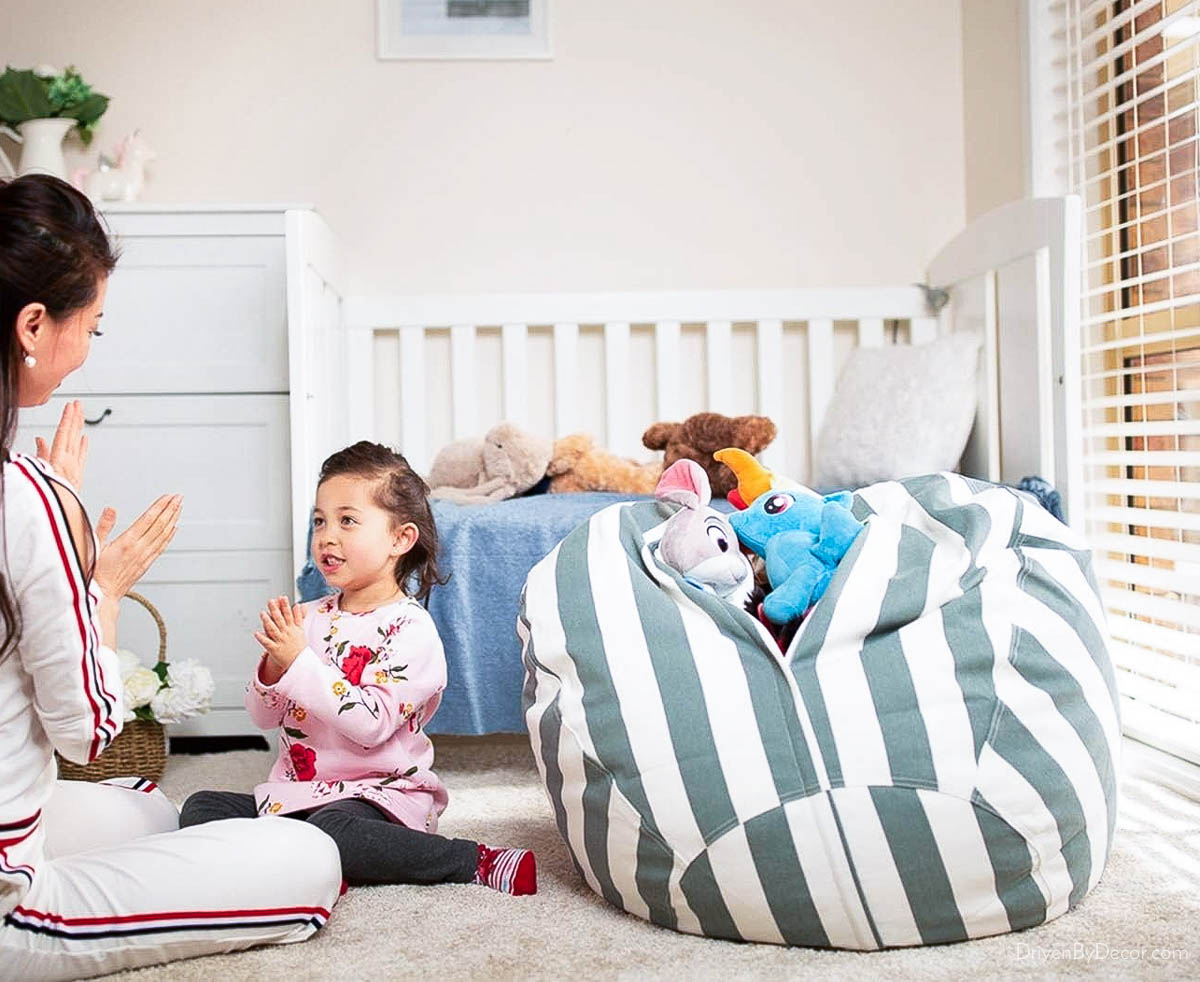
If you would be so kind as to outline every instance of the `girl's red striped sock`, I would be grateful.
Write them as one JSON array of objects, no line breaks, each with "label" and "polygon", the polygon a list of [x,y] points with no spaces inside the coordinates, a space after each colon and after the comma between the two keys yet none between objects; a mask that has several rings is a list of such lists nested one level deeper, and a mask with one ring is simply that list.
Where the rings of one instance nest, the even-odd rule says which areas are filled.
[{"label": "girl's red striped sock", "polygon": [[516,896],[536,894],[537,889],[536,857],[532,851],[516,848],[494,848],[478,843],[478,857],[476,873],[472,882],[485,885],[502,892]]}]

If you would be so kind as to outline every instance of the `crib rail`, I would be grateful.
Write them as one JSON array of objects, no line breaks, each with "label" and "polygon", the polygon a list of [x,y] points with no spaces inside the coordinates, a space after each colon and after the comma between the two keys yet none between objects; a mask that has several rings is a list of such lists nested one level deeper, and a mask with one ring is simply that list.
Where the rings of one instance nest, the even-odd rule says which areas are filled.
[{"label": "crib rail", "polygon": [[807,480],[819,430],[839,369],[853,347],[929,341],[939,333],[938,321],[927,313],[922,292],[914,287],[756,291],[352,298],[347,304],[350,432],[399,446],[418,470],[425,471],[439,447],[453,438],[478,435],[503,418],[553,438],[582,429],[611,451],[638,458],[650,456],[640,443],[641,432],[654,420],[679,420],[697,411],[764,414],[776,421],[781,434],[762,458],[771,467]]}]

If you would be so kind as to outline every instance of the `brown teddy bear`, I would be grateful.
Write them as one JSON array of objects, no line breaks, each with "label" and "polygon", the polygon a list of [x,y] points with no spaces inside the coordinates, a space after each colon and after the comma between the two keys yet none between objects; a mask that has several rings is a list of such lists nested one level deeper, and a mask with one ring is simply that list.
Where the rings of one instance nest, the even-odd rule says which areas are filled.
[{"label": "brown teddy bear", "polygon": [[562,437],[555,442],[552,456],[546,472],[550,479],[549,492],[554,493],[592,491],[609,491],[652,495],[662,472],[662,464],[658,462],[643,464],[617,456],[595,446],[591,436],[578,433]]},{"label": "brown teddy bear", "polygon": [[704,468],[710,481],[713,497],[725,497],[737,484],[736,475],[724,464],[712,458],[715,451],[730,447],[739,448],[751,454],[757,454],[767,447],[776,436],[776,425],[766,416],[748,415],[733,417],[711,412],[700,412],[689,417],[681,423],[658,422],[652,425],[643,433],[642,442],[650,450],[665,450],[663,468],[669,467],[679,459],[692,459]]}]

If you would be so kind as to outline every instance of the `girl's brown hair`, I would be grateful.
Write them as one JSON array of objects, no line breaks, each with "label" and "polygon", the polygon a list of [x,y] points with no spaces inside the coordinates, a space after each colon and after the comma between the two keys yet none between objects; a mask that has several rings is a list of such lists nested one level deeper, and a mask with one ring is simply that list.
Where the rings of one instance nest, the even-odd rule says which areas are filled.
[{"label": "girl's brown hair", "polygon": [[417,577],[417,588],[409,594],[419,600],[426,601],[433,586],[444,584],[447,579],[440,577],[437,565],[438,545],[437,531],[429,501],[429,486],[411,467],[403,456],[382,445],[366,441],[360,441],[326,458],[321,468],[317,486],[333,476],[345,475],[365,478],[376,482],[373,496],[376,504],[390,514],[395,524],[412,523],[418,529],[418,539],[412,548],[398,559],[393,572],[398,586],[405,590],[411,578]]},{"label": "girl's brown hair", "polygon": [[[33,303],[42,303],[53,320],[61,320],[95,301],[100,285],[114,267],[118,257],[88,198],[64,181],[45,175],[29,175],[0,183],[0,459],[7,461],[17,424],[19,405],[19,374],[25,353],[16,338],[16,320],[21,310]],[[0,575],[0,617],[4,622],[4,636],[0,646],[1,660],[17,645],[22,631],[20,613],[8,577],[7,542],[3,543],[4,568]],[[0,468],[0,512],[3,508],[3,472]]]}]

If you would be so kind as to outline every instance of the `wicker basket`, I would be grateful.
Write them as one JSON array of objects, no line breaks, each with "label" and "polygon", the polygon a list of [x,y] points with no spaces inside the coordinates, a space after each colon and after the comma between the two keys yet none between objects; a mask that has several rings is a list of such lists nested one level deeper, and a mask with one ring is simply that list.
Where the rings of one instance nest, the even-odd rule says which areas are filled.
[{"label": "wicker basket", "polygon": [[[91,763],[86,765],[75,764],[58,756],[59,777],[69,780],[99,781],[115,777],[138,776],[156,781],[161,778],[166,760],[166,735],[163,725],[156,721],[136,719],[126,723],[122,731],[105,751]],[[144,607],[154,619],[159,633],[158,662],[166,661],[166,628],[161,615],[151,602],[139,594],[131,592],[125,596]]]}]

